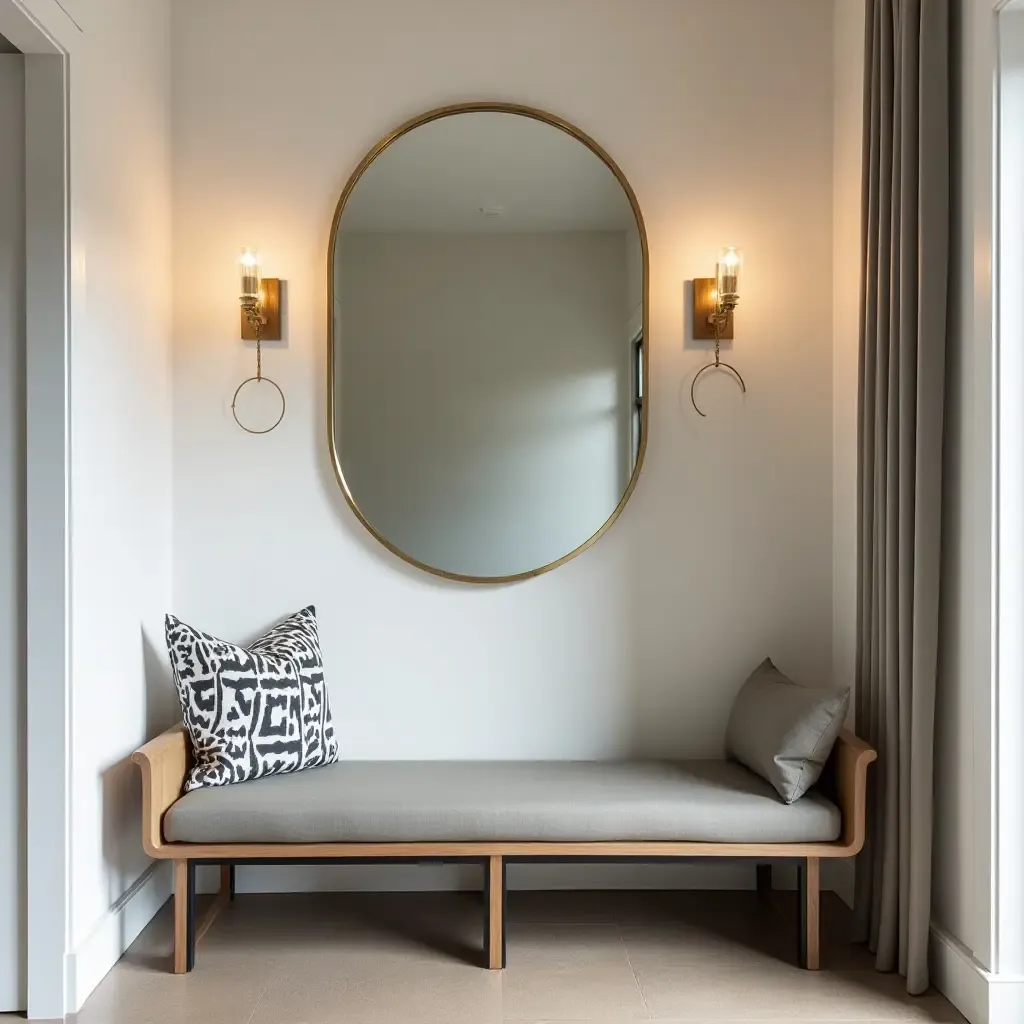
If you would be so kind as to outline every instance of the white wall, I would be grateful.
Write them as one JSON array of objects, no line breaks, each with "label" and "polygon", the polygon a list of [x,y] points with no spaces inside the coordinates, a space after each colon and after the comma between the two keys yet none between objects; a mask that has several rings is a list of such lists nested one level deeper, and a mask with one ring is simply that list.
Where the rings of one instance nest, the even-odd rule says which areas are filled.
[{"label": "white wall", "polygon": [[121,914],[123,897],[149,866],[140,841],[140,785],[129,755],[141,742],[175,719],[173,696],[166,691],[161,618],[171,602],[171,351],[170,18],[168,0],[100,0],[89,5],[71,102],[81,104],[83,143],[77,146],[73,188],[82,244],[73,255],[73,271],[85,284],[85,329],[73,337],[71,359],[71,493],[72,669],[70,727],[70,986],[81,1001],[131,937],[132,923]]},{"label": "white wall", "polygon": [[631,475],[632,370],[629,357],[626,232],[617,231],[446,233],[343,232],[338,242],[336,327],[338,346],[337,442],[344,476],[363,515],[398,549],[435,568],[477,576],[505,576],[537,569],[558,560],[595,535],[619,504]]},{"label": "white wall", "polygon": [[0,1012],[26,1009],[26,977],[26,755],[25,484],[25,73],[22,55],[0,55]]},{"label": "white wall", "polygon": [[[762,0],[498,2],[472,14],[457,0],[364,3],[179,0],[174,6],[175,358],[175,612],[211,631],[242,640],[307,601],[317,604],[342,749],[346,757],[602,757],[624,752],[717,754],[732,695],[766,652],[799,679],[829,680],[832,672],[831,289],[795,290],[792,275],[800,266],[816,266],[831,282],[832,96],[832,8],[815,0]],[[331,217],[342,187],[366,149],[402,120],[433,105],[483,97],[533,104],[571,119],[605,146],[633,184],[648,228],[651,251],[651,427],[647,460],[636,492],[616,526],[591,550],[557,571],[520,585],[486,589],[446,584],[398,563],[353,520],[330,470],[326,434],[326,259]],[[234,256],[241,244],[259,244],[268,275],[287,279],[286,342],[264,347],[264,366],[289,396],[288,414],[276,432],[257,439],[241,432],[229,417],[230,394],[255,363],[253,350],[239,342]],[[688,379],[709,355],[709,345],[685,343],[683,281],[710,273],[720,245],[735,241],[747,251],[747,283],[731,355],[749,381],[746,400],[724,375],[702,383],[706,422],[688,406]],[[255,68],[275,69],[257,95],[261,144],[253,151],[247,110]],[[719,41],[727,38],[731,73],[723,77]]]}]

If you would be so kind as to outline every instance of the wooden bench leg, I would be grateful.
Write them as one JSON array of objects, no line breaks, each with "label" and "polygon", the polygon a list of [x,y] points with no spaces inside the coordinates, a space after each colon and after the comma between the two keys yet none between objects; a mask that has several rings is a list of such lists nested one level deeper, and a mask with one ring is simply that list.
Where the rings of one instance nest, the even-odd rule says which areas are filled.
[{"label": "wooden bench leg", "polygon": [[808,970],[818,970],[820,966],[820,859],[816,857],[809,857],[798,861],[799,896],[800,906],[800,966]]},{"label": "wooden bench leg", "polygon": [[174,871],[174,973],[181,974],[191,971],[194,965],[195,945],[195,865],[193,861],[175,859],[173,863]]},{"label": "wooden bench leg", "polygon": [[772,868],[770,864],[764,864],[760,863],[756,865],[756,890],[759,896],[764,896],[772,890]]},{"label": "wooden bench leg", "polygon": [[504,968],[506,960],[505,915],[506,889],[506,867],[503,856],[490,856],[485,865],[485,950],[488,969],[497,970]]}]

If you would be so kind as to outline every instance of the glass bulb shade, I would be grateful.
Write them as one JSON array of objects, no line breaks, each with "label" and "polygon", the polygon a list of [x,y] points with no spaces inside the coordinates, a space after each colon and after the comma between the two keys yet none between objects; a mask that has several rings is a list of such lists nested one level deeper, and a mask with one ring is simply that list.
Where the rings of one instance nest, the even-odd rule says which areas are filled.
[{"label": "glass bulb shade", "polygon": [[242,300],[259,300],[261,295],[261,271],[258,252],[250,248],[245,248],[239,258],[240,280],[240,292]]},{"label": "glass bulb shade", "polygon": [[742,253],[734,247],[724,248],[718,258],[716,269],[716,285],[718,296],[721,299],[727,296],[734,297],[738,296],[739,292],[740,275],[742,266]]}]

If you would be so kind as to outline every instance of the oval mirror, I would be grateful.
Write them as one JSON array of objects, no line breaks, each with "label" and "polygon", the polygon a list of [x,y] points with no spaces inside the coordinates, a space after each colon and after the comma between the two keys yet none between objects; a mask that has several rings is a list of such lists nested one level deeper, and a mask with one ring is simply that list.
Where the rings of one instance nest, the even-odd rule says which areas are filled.
[{"label": "oval mirror", "polygon": [[646,441],[646,237],[634,195],[619,169],[595,142],[556,117],[519,107],[483,104],[432,111],[403,126],[380,142],[364,159],[341,196],[330,241],[329,433],[338,480],[359,520],[390,550],[425,570],[469,582],[500,582],[531,576],[554,567],[586,548],[615,520],[636,482]]}]

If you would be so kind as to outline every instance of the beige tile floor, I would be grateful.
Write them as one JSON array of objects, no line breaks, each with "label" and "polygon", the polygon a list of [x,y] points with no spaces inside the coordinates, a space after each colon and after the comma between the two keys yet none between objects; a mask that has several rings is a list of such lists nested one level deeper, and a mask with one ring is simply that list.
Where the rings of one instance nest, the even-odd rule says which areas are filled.
[{"label": "beige tile floor", "polygon": [[510,893],[508,916],[508,967],[501,973],[480,969],[482,917],[479,895],[456,894],[240,896],[220,917],[198,949],[196,970],[181,978],[169,974],[170,907],[163,910],[74,1018],[77,1024],[541,1024],[562,1020],[614,1024],[653,1019],[665,1024],[700,1021],[815,1022],[963,1021],[942,996],[907,997],[900,978],[874,972],[869,955],[846,942],[848,911],[835,897],[825,894],[822,971],[810,974],[796,968],[797,918],[793,893],[774,893],[768,902],[751,892],[677,892],[669,893]]}]

